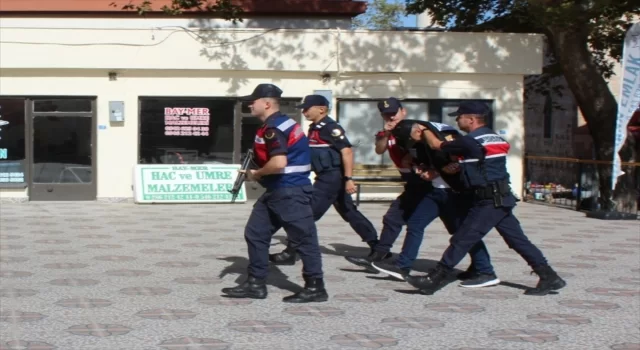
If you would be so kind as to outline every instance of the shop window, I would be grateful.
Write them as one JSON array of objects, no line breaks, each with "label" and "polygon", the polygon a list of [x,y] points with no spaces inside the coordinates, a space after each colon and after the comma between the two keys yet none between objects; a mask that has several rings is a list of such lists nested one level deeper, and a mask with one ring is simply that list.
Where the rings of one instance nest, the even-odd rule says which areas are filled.
[{"label": "shop window", "polygon": [[11,184],[22,184],[26,182],[25,139],[25,99],[0,98],[0,186]]},{"label": "shop window", "polygon": [[229,164],[233,163],[233,134],[235,100],[200,99],[194,98],[141,98],[140,103],[140,149],[139,164],[189,164],[220,163]]}]

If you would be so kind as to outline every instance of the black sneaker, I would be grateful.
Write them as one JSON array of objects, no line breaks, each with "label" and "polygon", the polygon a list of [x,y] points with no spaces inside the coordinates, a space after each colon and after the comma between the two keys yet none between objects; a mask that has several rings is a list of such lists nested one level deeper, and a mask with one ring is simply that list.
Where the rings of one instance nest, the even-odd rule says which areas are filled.
[{"label": "black sneaker", "polygon": [[351,263],[358,266],[363,267],[368,271],[372,273],[378,273],[378,270],[374,269],[371,265],[371,263],[376,261],[380,261],[391,258],[392,254],[390,253],[385,253],[372,250],[369,255],[365,257],[363,256],[357,257],[359,256],[345,256],[345,259]]},{"label": "black sneaker", "polygon": [[495,274],[496,273],[488,274],[476,273],[474,276],[464,281],[459,284],[460,287],[469,288],[478,288],[499,285],[500,281]]},{"label": "black sneaker", "polygon": [[463,280],[466,280],[471,279],[477,277],[478,273],[473,266],[474,265],[470,265],[467,269],[467,270],[456,275],[457,279],[465,281]]},{"label": "black sneaker", "polygon": [[371,265],[377,270],[383,273],[385,273],[394,278],[400,281],[406,281],[405,277],[410,275],[410,269],[406,268],[404,269],[400,268],[392,262],[380,261],[378,262],[372,262]]}]

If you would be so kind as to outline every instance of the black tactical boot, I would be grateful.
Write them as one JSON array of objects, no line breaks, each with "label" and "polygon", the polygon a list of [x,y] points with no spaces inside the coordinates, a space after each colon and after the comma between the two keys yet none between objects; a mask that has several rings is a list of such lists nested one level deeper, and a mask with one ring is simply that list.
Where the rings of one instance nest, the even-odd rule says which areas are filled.
[{"label": "black tactical boot", "polygon": [[294,249],[290,245],[286,245],[288,246],[282,252],[274,254],[269,254],[269,261],[275,265],[294,265],[297,259],[297,255]]},{"label": "black tactical boot", "polygon": [[408,283],[416,288],[423,294],[432,294],[440,288],[445,280],[446,280],[449,273],[452,269],[442,265],[438,264],[435,268],[430,271],[427,275],[421,276],[406,276],[405,279]]},{"label": "black tactical boot", "polygon": [[328,300],[328,295],[325,289],[323,279],[321,278],[311,278],[305,277],[305,285],[304,289],[299,292],[289,296],[283,298],[283,302],[292,303],[324,302]]},{"label": "black tactical boot", "polygon": [[527,295],[543,296],[554,290],[558,290],[566,286],[566,283],[549,265],[534,267],[532,274],[534,273],[538,275],[540,279],[538,283],[535,288],[531,288],[526,290],[524,294]]},{"label": "black tactical boot", "polygon": [[245,282],[235,287],[229,288],[223,288],[222,291],[227,297],[241,298],[264,299],[267,297],[266,279],[258,279],[254,277],[249,276]]},{"label": "black tactical boot", "polygon": [[371,265],[372,262],[379,262],[386,259],[391,258],[392,254],[388,253],[379,252],[372,249],[368,256],[364,257],[350,256],[346,256],[345,259],[353,264],[358,266],[365,267],[368,272],[374,273],[378,273],[380,272]]}]

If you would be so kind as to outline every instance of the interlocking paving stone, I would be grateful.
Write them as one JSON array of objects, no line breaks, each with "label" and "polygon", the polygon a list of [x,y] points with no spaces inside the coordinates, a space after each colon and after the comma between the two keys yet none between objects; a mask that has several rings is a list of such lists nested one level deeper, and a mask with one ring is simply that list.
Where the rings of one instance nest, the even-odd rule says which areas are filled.
[{"label": "interlocking paving stone", "polygon": [[[640,235],[638,222],[606,222],[590,219],[574,211],[521,203],[515,211],[531,241],[537,244],[568,285],[556,294],[542,297],[524,296],[522,288],[535,286],[537,279],[525,262],[492,230],[485,240],[491,254],[494,267],[503,284],[489,288],[473,289],[459,288],[456,280],[432,296],[422,295],[405,282],[394,281],[383,274],[368,273],[342,258],[348,254],[367,254],[369,249],[332,208],[318,223],[326,283],[330,298],[325,304],[284,304],[281,299],[304,285],[300,261],[294,266],[272,266],[268,284],[269,296],[264,300],[226,298],[219,290],[243,281],[247,265],[246,244],[242,234],[252,203],[233,205],[138,205],[126,203],[0,203],[0,350],[145,350],[149,349],[188,350],[222,349],[245,350],[333,350],[355,348],[472,350],[640,350]],[[434,222],[427,230],[413,274],[423,274],[439,259],[450,237],[439,220]],[[379,230],[389,203],[363,203],[360,208]],[[281,252],[286,234],[280,230],[272,241],[271,252]],[[396,254],[402,245],[403,233],[392,251]],[[469,263],[467,256],[457,269],[465,270]]]}]

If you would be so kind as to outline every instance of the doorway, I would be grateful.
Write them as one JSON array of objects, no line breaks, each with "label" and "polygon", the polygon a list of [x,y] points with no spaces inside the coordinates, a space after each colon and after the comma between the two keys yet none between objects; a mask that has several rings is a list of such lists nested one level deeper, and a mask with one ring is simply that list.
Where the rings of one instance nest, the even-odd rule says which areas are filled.
[{"label": "doorway", "polygon": [[88,201],[95,200],[97,196],[96,137],[95,98],[71,98],[65,99],[34,99],[30,101],[28,111],[30,156],[29,187],[29,197],[31,201]]}]

